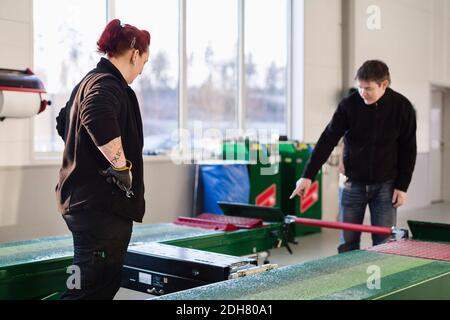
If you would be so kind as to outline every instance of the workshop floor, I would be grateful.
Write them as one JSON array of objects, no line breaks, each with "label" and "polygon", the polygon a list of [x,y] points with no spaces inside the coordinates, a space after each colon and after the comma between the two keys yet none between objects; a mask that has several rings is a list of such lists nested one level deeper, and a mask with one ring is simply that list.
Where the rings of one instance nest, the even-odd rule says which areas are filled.
[{"label": "workshop floor", "polygon": [[[336,248],[339,242],[339,230],[323,229],[321,233],[313,234],[297,238],[298,245],[291,245],[293,253],[291,256],[285,248],[271,250],[269,258],[270,262],[282,266],[301,263],[337,254]],[[425,208],[407,211],[402,211],[398,212],[397,225],[400,228],[408,228],[407,220],[414,220],[434,222],[450,223],[450,203],[439,203]],[[114,299],[119,300],[139,300],[151,298],[151,295],[121,288]],[[366,248],[371,246],[371,239],[369,234],[362,234],[361,248]],[[370,224],[369,215],[367,214],[364,224]]]}]

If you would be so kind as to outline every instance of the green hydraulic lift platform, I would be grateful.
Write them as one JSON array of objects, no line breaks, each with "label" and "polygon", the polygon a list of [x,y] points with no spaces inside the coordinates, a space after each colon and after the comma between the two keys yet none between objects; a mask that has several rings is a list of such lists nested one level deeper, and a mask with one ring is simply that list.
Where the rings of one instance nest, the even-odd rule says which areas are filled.
[{"label": "green hydraulic lift platform", "polygon": [[[68,275],[65,270],[72,264],[73,254],[72,236],[53,237],[0,244],[0,300],[43,299],[56,297],[56,293],[64,291]],[[280,223],[271,223],[262,228],[229,232],[216,231],[170,224],[155,224],[143,225],[134,227],[130,245],[143,243],[158,242],[207,251],[235,255],[247,255],[272,249],[283,244],[284,239],[284,225]]]},{"label": "green hydraulic lift platform", "polygon": [[[68,275],[65,270],[72,264],[73,254],[73,244],[71,235],[56,237],[50,237],[31,240],[0,244],[0,300],[11,299],[42,299],[50,296],[55,292],[60,292],[65,288]],[[177,238],[186,238],[209,234],[216,234],[213,231],[195,228],[184,227],[171,224],[159,224],[155,225],[146,225],[135,227],[130,243],[160,241],[165,241]]]},{"label": "green hydraulic lift platform", "polygon": [[250,183],[250,196],[249,203],[261,206],[281,208],[281,176],[279,168],[279,157],[272,149],[274,146],[270,144],[263,144],[256,142],[247,140],[240,142],[228,142],[223,144],[223,160],[234,160],[247,161]]},{"label": "green hydraulic lift platform", "polygon": [[[303,198],[297,197],[293,199],[288,199],[295,188],[297,180],[301,178],[306,164],[315,145],[302,143],[292,141],[288,141],[279,143],[279,151],[281,158],[280,168],[281,174],[281,209],[287,214],[303,218],[322,219],[322,172],[319,171],[307,195]],[[319,227],[296,225],[296,236],[312,233],[316,233],[322,231]]]},{"label": "green hydraulic lift platform", "polygon": [[[317,299],[329,300],[392,299],[412,299],[416,298],[427,299],[450,299],[450,262],[444,262],[363,251],[355,251],[341,255],[329,257],[319,260],[281,268],[257,275],[227,281],[163,296],[157,299],[170,300],[257,300],[304,300]],[[380,289],[373,289],[367,286],[371,266],[378,266],[382,273]]]},{"label": "green hydraulic lift platform", "polygon": [[358,250],[296,265],[281,268],[249,277],[234,279],[163,296],[155,299],[166,300],[277,300],[355,300],[368,299],[372,300],[385,299],[393,299],[397,300],[408,299],[450,299],[450,224],[437,224],[413,221],[407,222],[414,236],[412,240],[399,240],[364,250]]},{"label": "green hydraulic lift platform", "polygon": [[[280,208],[287,214],[294,215],[304,218],[322,219],[322,171],[319,171],[308,194],[302,198],[288,199],[295,186],[297,180],[301,177],[314,145],[292,141],[281,142],[278,144],[262,144],[246,140],[241,142],[234,142],[224,143],[223,148],[223,158],[229,160],[236,160],[249,161],[250,193],[250,199],[249,203],[261,206],[275,207]],[[296,225],[296,236],[312,233],[320,232],[321,228],[317,227]]]},{"label": "green hydraulic lift platform", "polygon": [[[364,250],[352,252],[293,266],[286,267],[249,277],[240,278],[189,290],[165,296],[161,299],[261,299],[436,299],[450,299],[450,225],[412,221],[408,223],[414,236],[412,240],[391,242],[395,245],[408,245],[412,255],[391,251],[390,244],[382,251],[384,245]],[[62,236],[0,245],[0,299],[41,299],[57,297],[57,293],[64,290],[67,277],[66,268],[72,264],[72,241],[70,236]],[[170,224],[160,224],[139,226],[133,229],[132,244],[151,242],[157,242],[221,253],[236,255],[243,255],[266,250],[280,245],[285,238],[286,224],[280,223],[270,223],[260,229],[242,230],[230,232],[213,231]],[[368,285],[369,273],[374,267],[380,270],[380,286],[373,288]],[[415,256],[416,252],[426,253],[428,257]],[[434,247],[440,247],[440,252],[433,253]]]}]

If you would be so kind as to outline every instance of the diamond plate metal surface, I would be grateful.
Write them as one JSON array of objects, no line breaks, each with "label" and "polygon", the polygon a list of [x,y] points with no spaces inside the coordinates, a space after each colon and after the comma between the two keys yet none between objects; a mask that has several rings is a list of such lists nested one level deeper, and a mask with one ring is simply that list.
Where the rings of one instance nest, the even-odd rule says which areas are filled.
[{"label": "diamond plate metal surface", "polygon": [[367,251],[371,251],[380,253],[393,254],[404,256],[435,260],[444,261],[450,262],[450,244],[430,242],[426,242],[411,240],[402,240],[398,241],[394,241],[373,247],[367,249]]}]

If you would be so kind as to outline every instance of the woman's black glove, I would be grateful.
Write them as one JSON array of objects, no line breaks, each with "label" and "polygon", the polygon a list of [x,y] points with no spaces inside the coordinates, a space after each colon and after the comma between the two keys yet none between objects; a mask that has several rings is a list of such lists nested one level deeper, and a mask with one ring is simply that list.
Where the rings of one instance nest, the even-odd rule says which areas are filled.
[{"label": "woman's black glove", "polygon": [[128,160],[126,161],[127,165],[122,168],[115,168],[111,166],[105,170],[99,170],[99,173],[103,176],[105,176],[108,183],[114,183],[117,187],[125,192],[126,197],[131,198],[134,194],[131,189],[132,185],[132,173],[131,171],[132,165],[131,161]]}]

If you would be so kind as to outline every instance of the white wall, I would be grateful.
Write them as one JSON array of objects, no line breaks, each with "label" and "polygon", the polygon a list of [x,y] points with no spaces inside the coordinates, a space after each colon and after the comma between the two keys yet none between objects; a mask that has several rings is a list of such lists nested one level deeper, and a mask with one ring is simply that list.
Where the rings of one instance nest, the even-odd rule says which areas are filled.
[{"label": "white wall", "polygon": [[[433,0],[429,1],[413,0],[348,0],[350,4],[352,23],[353,27],[350,36],[352,40],[350,49],[352,55],[348,57],[348,73],[352,78],[356,70],[366,59],[383,59],[391,68],[392,88],[408,97],[416,109],[418,126],[417,132],[418,150],[419,154],[412,182],[410,186],[408,203],[402,210],[426,206],[430,204],[428,175],[429,169],[430,128],[431,87],[433,83],[450,87],[450,2],[446,0]],[[372,5],[377,5],[381,10],[381,30],[370,30],[367,26],[368,13],[367,8]]]},{"label": "white wall", "polygon": [[[304,79],[302,92],[304,92],[302,109],[304,120],[302,135],[298,134],[293,137],[308,142],[316,142],[326,125],[330,120],[337,106],[342,88],[342,31],[341,27],[342,21],[341,0],[304,0]],[[325,165],[323,172],[323,186],[322,190],[323,200],[323,220],[336,220],[338,211],[338,175],[337,168]],[[299,69],[294,70],[294,74],[303,71]],[[294,105],[294,110],[300,106]],[[295,60],[299,55],[294,55]]]},{"label": "white wall", "polygon": [[[32,43],[32,0],[0,0],[0,68],[24,70],[32,66],[33,52]],[[0,123],[0,166],[12,163],[18,165],[27,164],[30,157],[32,131],[32,120],[27,119],[23,120],[12,120],[8,119]]]},{"label": "white wall", "polygon": [[[365,61],[371,59],[380,59],[386,62],[391,70],[392,88],[408,97],[416,109],[418,122],[418,152],[429,152],[429,113],[431,97],[430,92],[430,83],[432,71],[432,59],[431,41],[433,33],[432,26],[432,1],[408,0],[350,0],[353,2],[354,36],[353,46],[354,60],[350,62],[351,73],[353,77],[358,67]],[[369,16],[366,11],[370,5],[377,5],[381,10],[381,30],[369,30],[367,23]]]},{"label": "white wall", "polygon": [[429,154],[427,153],[419,153],[417,157],[416,164],[416,168],[414,171],[411,184],[407,194],[407,200],[405,205],[398,210],[405,211],[423,207],[427,206],[431,204],[431,200],[429,189],[430,181],[428,172],[430,163]]},{"label": "white wall", "polygon": [[432,17],[432,27],[431,48],[432,68],[431,79],[433,83],[450,88],[450,1],[446,0],[434,0],[426,2],[430,2]]},{"label": "white wall", "polygon": [[305,0],[304,19],[305,19],[304,54],[304,141],[311,142],[317,141],[318,138],[334,112],[339,101],[339,95],[342,89],[342,64],[341,21],[341,0]]},{"label": "white wall", "polygon": [[[3,49],[0,52],[0,67],[4,68],[6,67],[14,69],[15,68],[24,70],[31,66],[33,53],[32,50],[32,0],[0,0],[0,44]],[[8,47],[8,51],[4,49]]]},{"label": "white wall", "polygon": [[[431,98],[431,83],[450,86],[450,1],[444,0],[423,1],[419,0],[305,0],[305,34],[304,119],[304,140],[310,142],[316,141],[329,120],[336,107],[337,95],[343,90],[354,84],[354,76],[358,67],[365,61],[371,59],[382,59],[390,66],[393,83],[392,87],[409,98],[416,108],[418,115],[418,148],[419,154],[415,171],[409,192],[410,196],[405,210],[425,206],[430,203],[428,193],[427,176],[429,168],[429,118]],[[331,214],[326,210],[337,211],[335,167],[324,178],[324,213]],[[381,30],[369,30],[366,23],[369,16],[367,10],[370,5],[377,5],[381,10]],[[345,34],[342,42],[341,22],[350,30]],[[342,16],[349,17],[349,21],[340,21]],[[341,55],[342,44],[347,55]],[[341,81],[341,75],[347,76]]]},{"label": "white wall", "polygon": [[[442,161],[444,169],[442,177],[443,191],[442,193],[444,201],[450,201],[450,126],[443,126],[443,141],[445,142],[443,148],[443,157]],[[450,90],[448,90],[444,97],[444,123],[450,124]]]}]

